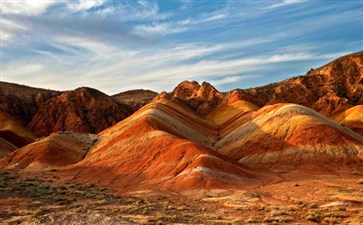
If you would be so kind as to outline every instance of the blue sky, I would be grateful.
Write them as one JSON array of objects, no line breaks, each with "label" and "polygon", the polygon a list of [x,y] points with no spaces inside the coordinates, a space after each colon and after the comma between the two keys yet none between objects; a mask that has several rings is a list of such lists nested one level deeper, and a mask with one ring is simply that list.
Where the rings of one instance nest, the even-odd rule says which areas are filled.
[{"label": "blue sky", "polygon": [[83,86],[93,87],[109,94],[114,94],[125,90],[143,88],[158,91],[170,91],[179,83],[184,80],[208,81],[222,91],[238,88],[249,88],[283,80],[293,76],[305,74],[310,68],[318,67],[342,55],[363,50],[363,0],[245,0],[201,0],[197,1],[185,0],[174,1],[170,0],[149,1],[143,0],[71,0],[67,1],[31,0],[1,0],[1,80],[57,90],[68,90]]}]

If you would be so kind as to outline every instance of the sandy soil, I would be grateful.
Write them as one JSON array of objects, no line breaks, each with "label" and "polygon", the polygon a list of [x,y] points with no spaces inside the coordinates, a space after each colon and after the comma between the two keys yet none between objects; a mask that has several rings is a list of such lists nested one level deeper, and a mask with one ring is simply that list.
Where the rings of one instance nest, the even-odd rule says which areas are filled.
[{"label": "sandy soil", "polygon": [[299,224],[363,224],[363,175],[355,172],[349,176],[324,176],[294,180],[284,180],[262,186],[240,188],[240,190],[225,190],[221,189],[205,190],[190,190],[178,193],[167,191],[160,192],[154,191],[139,191],[120,194],[116,191],[90,185],[70,183],[62,180],[58,175],[58,171],[52,170],[37,175],[14,171],[8,171],[0,173],[0,224]]}]

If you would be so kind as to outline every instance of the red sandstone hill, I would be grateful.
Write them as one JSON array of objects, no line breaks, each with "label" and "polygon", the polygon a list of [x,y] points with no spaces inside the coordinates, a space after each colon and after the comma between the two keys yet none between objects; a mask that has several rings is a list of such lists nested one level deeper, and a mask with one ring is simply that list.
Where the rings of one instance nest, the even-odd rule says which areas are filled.
[{"label": "red sandstone hill", "polygon": [[[306,107],[294,104],[279,103],[274,105],[266,106],[258,110],[241,108],[240,114],[226,114],[225,122],[221,123],[219,129],[219,139],[214,146],[214,149],[223,154],[244,164],[252,167],[288,169],[315,168],[331,171],[338,170],[345,166],[350,166],[353,168],[359,167],[363,161],[363,137],[349,129],[322,115]],[[223,108],[219,108],[211,114],[218,115],[222,114],[229,109]]]},{"label": "red sandstone hill", "polygon": [[200,188],[236,188],[251,184],[255,185],[277,178],[268,171],[272,169],[291,171],[300,170],[300,173],[307,175],[335,173],[343,168],[347,168],[355,171],[362,170],[361,166],[363,161],[363,137],[332,120],[308,108],[294,104],[278,104],[264,107],[260,109],[254,105],[230,95],[230,101],[209,114],[206,120],[166,93],[162,93],[159,97],[126,119],[100,133],[98,141],[83,160],[67,169],[65,174],[74,181],[79,182],[92,183],[121,190],[156,189],[165,189],[180,190]]},{"label": "red sandstone hill", "polygon": [[123,119],[132,113],[131,109],[127,105],[117,102],[107,95],[97,90],[89,88],[79,88],[73,91],[68,91],[64,92],[60,95],[49,100],[40,107],[27,127],[39,136],[46,136],[53,132],[64,131],[70,131],[92,133],[97,133]]},{"label": "red sandstone hill", "polygon": [[13,168],[32,170],[32,171],[37,170],[41,171],[49,168],[60,167],[75,163],[83,159],[85,155],[97,139],[97,135],[92,134],[68,132],[61,133],[54,133],[47,137],[40,139],[9,154],[0,160],[0,168],[5,169]]},{"label": "red sandstone hill", "polygon": [[330,116],[354,106],[363,104],[363,51],[344,56],[333,61],[319,68],[310,70],[306,75],[292,78],[281,82],[260,87],[243,90],[238,90],[243,99],[251,102],[261,107],[268,104],[283,103],[294,103],[306,106],[326,115]]},{"label": "red sandstone hill", "polygon": [[0,158],[14,151],[19,148],[24,146],[34,141],[37,137],[31,132],[24,127],[10,116],[3,113],[0,113]]},{"label": "red sandstone hill", "polygon": [[179,190],[199,188],[223,188],[257,184],[271,180],[274,176],[267,178],[266,174],[248,168],[221,155],[211,147],[213,140],[216,140],[218,133],[214,124],[201,118],[187,108],[170,98],[165,92],[164,94],[123,121],[105,130],[98,135],[100,139],[85,158],[67,171],[74,181],[80,182],[93,183],[98,185],[107,186],[121,190],[150,189],[168,189]]}]

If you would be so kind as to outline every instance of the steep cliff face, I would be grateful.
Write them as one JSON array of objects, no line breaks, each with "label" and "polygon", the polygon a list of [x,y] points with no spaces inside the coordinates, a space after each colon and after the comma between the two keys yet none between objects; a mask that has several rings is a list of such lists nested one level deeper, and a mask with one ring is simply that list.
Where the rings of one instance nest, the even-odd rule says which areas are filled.
[{"label": "steep cliff face", "polygon": [[79,88],[73,91],[69,91],[49,100],[39,108],[37,112],[27,127],[39,136],[46,136],[53,132],[62,131],[73,131],[80,132],[97,133],[130,115],[131,111],[129,107],[115,101],[110,97],[103,93],[91,88]]}]

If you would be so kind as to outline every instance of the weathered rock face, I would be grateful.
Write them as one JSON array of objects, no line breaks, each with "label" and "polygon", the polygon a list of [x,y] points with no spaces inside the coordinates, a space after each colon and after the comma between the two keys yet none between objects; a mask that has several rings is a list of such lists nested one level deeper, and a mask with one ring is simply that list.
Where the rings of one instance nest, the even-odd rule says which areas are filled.
[{"label": "weathered rock face", "polygon": [[363,104],[363,52],[359,52],[351,55],[344,56],[325,65],[317,69],[312,69],[304,76],[296,77],[277,83],[261,87],[243,90],[238,90],[243,99],[251,102],[261,107],[268,104],[285,103],[295,103],[309,107],[327,116],[331,116],[355,105]]},{"label": "weathered rock face", "polygon": [[130,115],[131,111],[127,106],[117,102],[105,94],[96,90],[89,88],[79,88],[73,91],[69,91],[49,100],[39,108],[37,112],[27,127],[39,136],[46,136],[53,132],[64,131],[69,131],[93,133],[97,133]]},{"label": "weathered rock face", "polygon": [[112,96],[112,98],[121,103],[128,105],[132,110],[134,112],[136,111],[145,105],[151,102],[158,94],[158,93],[149,90],[145,90],[139,89],[141,90],[133,90],[122,92],[118,94]]},{"label": "weathered rock face", "polygon": [[175,88],[171,94],[175,98],[180,100],[183,102],[189,107],[201,115],[206,115],[218,106],[223,100],[223,94],[217,91],[213,86],[206,82],[204,82],[200,85],[195,81],[190,82],[188,81],[183,81]]}]

